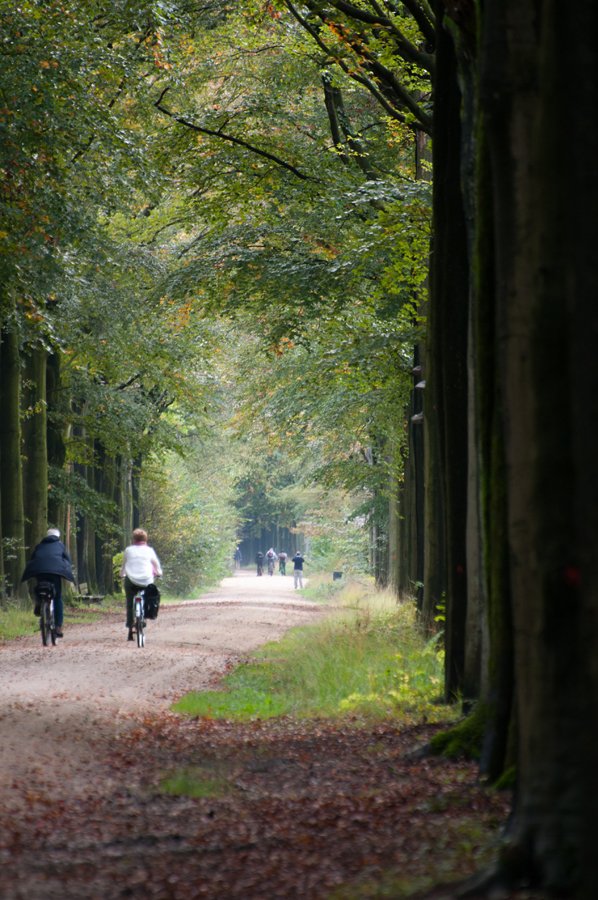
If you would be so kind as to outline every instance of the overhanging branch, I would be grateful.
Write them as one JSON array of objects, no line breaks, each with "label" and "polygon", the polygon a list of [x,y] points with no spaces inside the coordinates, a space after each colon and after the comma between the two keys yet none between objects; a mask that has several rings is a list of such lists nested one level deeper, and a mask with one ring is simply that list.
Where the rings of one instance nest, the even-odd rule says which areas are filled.
[{"label": "overhanging branch", "polygon": [[299,179],[307,181],[316,181],[312,177],[302,172],[297,168],[283,159],[240,138],[222,131],[208,128],[201,126],[163,106],[162,102],[166,94],[171,88],[166,87],[154,105],[161,112],[178,123],[196,132],[228,142],[245,149],[256,155],[268,160],[285,169]]}]

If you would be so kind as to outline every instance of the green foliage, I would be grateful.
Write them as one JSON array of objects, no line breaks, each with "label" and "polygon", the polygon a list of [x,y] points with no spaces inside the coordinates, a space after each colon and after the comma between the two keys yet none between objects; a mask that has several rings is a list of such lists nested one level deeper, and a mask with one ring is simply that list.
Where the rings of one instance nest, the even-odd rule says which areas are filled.
[{"label": "green foliage", "polygon": [[150,540],[159,555],[164,570],[163,589],[179,596],[188,596],[202,587],[213,584],[229,572],[235,538],[237,517],[231,501],[235,465],[222,465],[228,451],[220,436],[216,432],[209,441],[203,441],[192,435],[188,436],[183,456],[171,454],[146,465],[141,508],[143,522],[151,536]]}]

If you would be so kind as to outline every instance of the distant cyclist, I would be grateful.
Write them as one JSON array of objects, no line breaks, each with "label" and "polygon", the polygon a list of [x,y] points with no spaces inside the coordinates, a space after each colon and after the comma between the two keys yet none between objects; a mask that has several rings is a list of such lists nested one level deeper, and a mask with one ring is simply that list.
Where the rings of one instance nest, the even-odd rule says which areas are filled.
[{"label": "distant cyclist", "polygon": [[257,576],[263,576],[263,570],[264,554],[259,550],[255,558],[257,569]]},{"label": "distant cyclist", "polygon": [[273,576],[275,563],[278,557],[273,548],[272,547],[267,551],[266,556],[268,568],[268,575]]},{"label": "distant cyclist", "polygon": [[287,553],[282,549],[278,555],[279,567],[279,573],[282,575],[286,575],[286,569]]},{"label": "distant cyclist", "polygon": [[126,599],[126,626],[128,630],[127,640],[134,641],[133,630],[134,617],[133,602],[136,592],[145,588],[154,582],[155,577],[163,575],[160,562],[153,548],[148,545],[147,540],[148,536],[145,530],[137,527],[132,534],[133,543],[125,549],[120,575],[124,578],[124,584]]},{"label": "distant cyclist", "polygon": [[[56,631],[56,636],[62,638],[62,632],[64,607],[62,597],[62,578],[74,582],[72,562],[69,554],[64,544],[60,539],[60,532],[58,528],[50,527],[41,542],[35,547],[23,573],[22,581],[35,577],[38,583],[43,581],[51,583],[54,588],[54,604]],[[40,604],[36,594],[34,613],[35,617],[40,615]]]}]

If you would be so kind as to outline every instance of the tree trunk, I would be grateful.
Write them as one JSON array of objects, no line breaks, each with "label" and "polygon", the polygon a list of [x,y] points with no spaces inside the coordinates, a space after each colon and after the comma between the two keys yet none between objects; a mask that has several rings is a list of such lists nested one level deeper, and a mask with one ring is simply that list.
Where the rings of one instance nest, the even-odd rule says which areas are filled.
[{"label": "tree trunk", "polygon": [[112,593],[114,588],[112,557],[120,547],[120,539],[119,514],[117,502],[117,477],[118,467],[117,460],[108,453],[100,441],[95,441],[96,467],[96,490],[108,501],[114,504],[114,515],[112,521],[112,526],[96,532],[97,585],[100,593]]},{"label": "tree trunk", "polygon": [[[423,597],[421,612],[421,624],[425,633],[432,634],[436,628],[436,617],[444,613],[447,583],[446,574],[446,539],[445,516],[444,481],[441,475],[441,457],[439,440],[438,403],[436,398],[435,381],[433,374],[426,378],[425,401],[426,411],[424,421],[423,439],[425,444],[425,469],[424,476],[425,484],[424,517],[425,524],[424,547]],[[434,374],[435,364],[430,358],[425,370]]]},{"label": "tree trunk", "polygon": [[[595,647],[598,636],[598,480],[595,473],[598,454],[598,368],[595,361],[598,330],[598,268],[595,261],[595,224],[598,211],[598,128],[587,111],[596,108],[598,75],[595,35],[598,28],[598,8],[589,0],[568,8],[549,0],[533,5],[512,0],[489,0],[483,7],[480,104],[488,139],[495,227],[496,373],[503,391],[498,420],[504,444],[509,574],[512,592],[518,727],[516,804],[501,870],[513,882],[523,877],[561,895],[588,898],[598,896],[598,860],[594,846],[595,821],[598,672]],[[567,110],[566,128],[554,110]],[[571,84],[577,94],[571,104]],[[495,542],[492,554],[502,552]]]},{"label": "tree trunk", "polygon": [[24,456],[24,503],[26,519],[25,534],[26,548],[29,553],[45,535],[48,525],[48,474],[47,451],[46,378],[46,350],[40,346],[30,349],[26,356],[26,388],[24,392],[24,411],[23,434]]},{"label": "tree trunk", "polygon": [[4,328],[1,334],[0,369],[0,407],[3,419],[0,431],[0,455],[3,463],[0,472],[0,487],[5,577],[8,593],[14,596],[26,597],[27,592],[20,582],[25,564],[25,523],[23,501],[20,406],[21,388],[21,368],[18,333]]},{"label": "tree trunk", "polygon": [[56,473],[64,471],[66,459],[66,441],[67,431],[66,418],[63,414],[64,403],[62,399],[60,368],[60,354],[51,352],[47,357],[46,374],[47,422],[47,455],[49,472],[50,486],[48,501],[48,522],[58,526],[65,536],[65,544],[69,545],[70,531],[68,527],[67,508],[65,501],[56,487],[52,485],[52,472]]},{"label": "tree trunk", "polygon": [[437,33],[433,153],[434,159],[433,245],[429,320],[430,362],[426,383],[430,382],[434,406],[434,419],[427,424],[438,429],[438,441],[445,510],[447,593],[445,639],[445,693],[448,701],[463,690],[465,663],[465,628],[467,608],[466,539],[468,458],[467,342],[469,310],[469,275],[467,233],[461,183],[462,139],[460,119],[461,97],[457,79],[457,67],[454,44],[442,25]]},{"label": "tree trunk", "polygon": [[413,597],[417,592],[417,519],[416,496],[416,471],[412,436],[414,427],[422,427],[419,425],[413,426],[409,419],[412,413],[410,408],[407,417],[408,443],[403,454],[403,478],[398,495],[399,519],[399,538],[397,580],[398,589],[400,597]]},{"label": "tree trunk", "polygon": [[140,453],[133,459],[131,471],[131,490],[132,512],[132,529],[140,528],[140,490],[142,466],[143,459]]}]

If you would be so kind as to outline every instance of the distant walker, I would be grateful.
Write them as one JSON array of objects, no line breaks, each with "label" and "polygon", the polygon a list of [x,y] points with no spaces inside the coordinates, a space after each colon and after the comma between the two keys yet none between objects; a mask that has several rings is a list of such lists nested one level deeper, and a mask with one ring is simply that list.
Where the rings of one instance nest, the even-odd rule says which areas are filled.
[{"label": "distant walker", "polygon": [[298,550],[293,558],[294,573],[294,589],[303,588],[303,566],[305,561],[301,551]]}]

